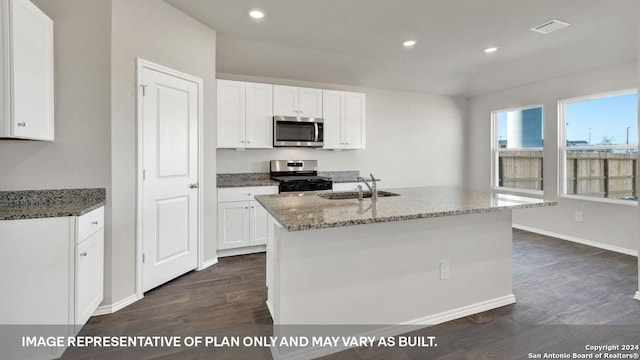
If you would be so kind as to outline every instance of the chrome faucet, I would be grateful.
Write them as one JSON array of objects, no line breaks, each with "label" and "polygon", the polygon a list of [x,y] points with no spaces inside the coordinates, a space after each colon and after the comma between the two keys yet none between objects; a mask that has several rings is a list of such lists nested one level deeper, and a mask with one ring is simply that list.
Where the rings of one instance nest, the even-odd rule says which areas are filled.
[{"label": "chrome faucet", "polygon": [[368,180],[363,178],[359,176],[355,179],[359,182],[363,182],[371,192],[372,194],[372,201],[376,201],[377,199],[377,187],[375,177],[371,174],[370,174],[372,185],[369,185]]}]

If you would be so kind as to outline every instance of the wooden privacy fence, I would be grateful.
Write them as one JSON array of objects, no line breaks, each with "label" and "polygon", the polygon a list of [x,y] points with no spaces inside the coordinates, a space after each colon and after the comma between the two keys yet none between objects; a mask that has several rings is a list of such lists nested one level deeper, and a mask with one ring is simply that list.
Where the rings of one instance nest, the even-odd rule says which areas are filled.
[{"label": "wooden privacy fence", "polygon": [[[605,151],[567,151],[566,171],[567,181],[567,193],[572,194],[604,198],[633,198],[637,197],[636,178],[636,162],[639,154],[633,152],[617,153]],[[501,151],[499,157],[499,180],[500,186],[514,188],[537,190],[543,190],[543,165],[542,150],[534,151]]]},{"label": "wooden privacy fence", "polygon": [[543,190],[543,158],[541,149],[533,151],[501,151],[499,157],[499,185],[503,187],[534,190]]}]

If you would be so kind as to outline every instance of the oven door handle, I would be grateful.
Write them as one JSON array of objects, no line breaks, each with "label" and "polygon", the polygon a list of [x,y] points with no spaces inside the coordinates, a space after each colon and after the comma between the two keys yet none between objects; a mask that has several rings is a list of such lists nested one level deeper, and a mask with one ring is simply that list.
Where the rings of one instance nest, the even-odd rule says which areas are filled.
[{"label": "oven door handle", "polygon": [[319,130],[318,123],[314,123],[315,138],[314,142],[318,142],[319,136]]}]

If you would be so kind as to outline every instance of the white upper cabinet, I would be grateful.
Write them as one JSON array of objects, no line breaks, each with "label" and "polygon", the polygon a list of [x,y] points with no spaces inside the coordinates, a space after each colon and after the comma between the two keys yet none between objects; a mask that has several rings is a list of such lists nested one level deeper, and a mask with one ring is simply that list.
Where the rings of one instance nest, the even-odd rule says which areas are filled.
[{"label": "white upper cabinet", "polygon": [[345,92],[344,105],[344,115],[343,124],[344,146],[345,149],[365,149],[365,110],[366,106],[364,93]]},{"label": "white upper cabinet", "polygon": [[241,82],[222,80],[217,80],[217,147],[221,148],[230,147],[244,147],[245,135],[245,83]]},{"label": "white upper cabinet", "polygon": [[324,144],[323,148],[328,149],[344,149],[342,135],[343,132],[342,127],[342,121],[344,117],[344,92],[339,91],[323,90],[323,105],[324,127]]},{"label": "white upper cabinet", "polygon": [[2,53],[0,57],[0,111],[2,115],[0,119],[0,137],[53,141],[54,137],[54,102],[53,41],[53,21],[28,0],[0,0],[0,16],[3,25],[0,29],[0,49]]},{"label": "white upper cabinet", "polygon": [[360,93],[324,90],[323,95],[324,133],[325,139],[323,149],[365,149],[365,94]]},{"label": "white upper cabinet", "polygon": [[274,85],[274,115],[310,117],[319,118],[323,117],[322,93],[322,89],[305,88],[288,86]]},{"label": "white upper cabinet", "polygon": [[250,148],[271,148],[273,145],[273,85],[269,84],[253,83],[246,83],[246,131],[245,129],[246,142],[245,147]]},{"label": "white upper cabinet", "polygon": [[298,88],[298,105],[300,112],[300,116],[317,118],[321,118],[323,116],[322,107],[322,89],[302,88]]},{"label": "white upper cabinet", "polygon": [[289,116],[299,116],[298,111],[298,87],[274,85],[274,115]]},{"label": "white upper cabinet", "polygon": [[273,85],[224,80],[217,80],[217,148],[272,148],[273,89]]}]

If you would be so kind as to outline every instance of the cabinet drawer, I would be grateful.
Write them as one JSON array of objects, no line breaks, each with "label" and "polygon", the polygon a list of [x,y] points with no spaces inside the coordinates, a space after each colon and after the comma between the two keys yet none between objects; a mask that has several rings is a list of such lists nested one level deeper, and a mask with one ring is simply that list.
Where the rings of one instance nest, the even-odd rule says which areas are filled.
[{"label": "cabinet drawer", "polygon": [[248,201],[254,200],[255,195],[278,194],[278,186],[262,186],[260,187],[250,187],[228,188],[222,188],[218,189],[218,202]]},{"label": "cabinet drawer", "polygon": [[104,228],[104,206],[94,210],[77,218],[77,230],[76,243],[80,242],[100,229]]}]

